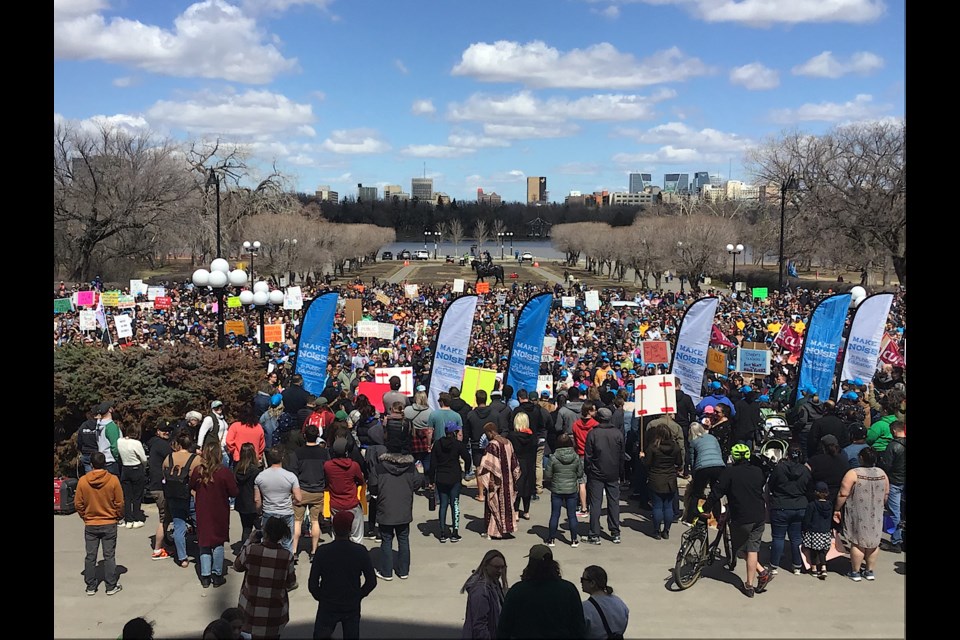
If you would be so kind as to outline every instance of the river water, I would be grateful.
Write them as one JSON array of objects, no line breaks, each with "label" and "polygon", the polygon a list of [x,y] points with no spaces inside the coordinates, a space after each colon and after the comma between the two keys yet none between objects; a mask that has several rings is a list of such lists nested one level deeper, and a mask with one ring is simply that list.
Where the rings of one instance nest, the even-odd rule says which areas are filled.
[{"label": "river water", "polygon": [[[523,252],[528,251],[532,253],[535,259],[561,260],[565,258],[563,252],[554,249],[549,240],[519,240],[515,239],[513,243],[513,251]],[[413,241],[397,242],[383,246],[378,253],[378,257],[385,251],[392,252],[395,259],[399,252],[405,249],[411,251],[427,249],[433,258],[435,246],[432,240],[425,245],[422,241],[411,240]],[[442,256],[469,253],[471,246],[477,243],[473,240],[468,238],[461,241],[455,249],[453,242],[445,241],[437,244],[437,256]],[[500,243],[495,239],[484,243],[483,250],[489,251],[493,258],[499,259],[501,254]],[[505,242],[503,248],[503,254],[505,258],[513,255],[510,242]]]}]

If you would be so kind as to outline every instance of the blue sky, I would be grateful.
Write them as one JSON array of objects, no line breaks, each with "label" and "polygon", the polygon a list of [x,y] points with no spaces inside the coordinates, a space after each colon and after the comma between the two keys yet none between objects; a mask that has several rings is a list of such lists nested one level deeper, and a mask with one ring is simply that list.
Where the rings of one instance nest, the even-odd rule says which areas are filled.
[{"label": "blue sky", "polygon": [[706,171],[750,182],[742,167],[744,150],[791,129],[818,134],[840,124],[905,118],[905,7],[901,0],[205,0],[54,0],[54,117],[89,126],[100,121],[183,140],[212,140],[241,145],[263,167],[275,162],[296,190],[312,193],[323,183],[345,195],[356,195],[356,185],[400,184],[409,193],[411,177],[432,176],[435,189],[458,199],[474,200],[478,186],[511,201],[524,199],[526,176],[546,176],[551,200],[560,201],[571,191],[626,190],[631,170],[653,174],[653,183],[663,185],[663,173]]}]

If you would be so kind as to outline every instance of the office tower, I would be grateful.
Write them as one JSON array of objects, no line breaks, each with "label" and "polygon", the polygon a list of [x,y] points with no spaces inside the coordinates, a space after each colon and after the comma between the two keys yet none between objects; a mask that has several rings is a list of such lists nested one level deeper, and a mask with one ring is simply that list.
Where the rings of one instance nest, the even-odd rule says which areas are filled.
[{"label": "office tower", "polygon": [[548,197],[547,186],[547,177],[527,177],[527,204],[545,203]]},{"label": "office tower", "polygon": [[704,171],[694,173],[693,186],[693,192],[698,194],[702,192],[703,187],[711,184],[709,173]]},{"label": "office tower", "polygon": [[372,202],[378,200],[378,191],[377,187],[365,187],[361,184],[358,184],[358,201],[363,202]]},{"label": "office tower", "polygon": [[652,181],[650,173],[629,173],[629,193],[642,193],[645,187],[650,185]]},{"label": "office tower", "polygon": [[689,190],[689,178],[688,174],[673,173],[671,174],[665,174],[663,192],[670,193],[687,194]]},{"label": "office tower", "polygon": [[413,178],[411,181],[411,196],[422,202],[427,202],[432,201],[433,193],[433,182],[432,178]]}]

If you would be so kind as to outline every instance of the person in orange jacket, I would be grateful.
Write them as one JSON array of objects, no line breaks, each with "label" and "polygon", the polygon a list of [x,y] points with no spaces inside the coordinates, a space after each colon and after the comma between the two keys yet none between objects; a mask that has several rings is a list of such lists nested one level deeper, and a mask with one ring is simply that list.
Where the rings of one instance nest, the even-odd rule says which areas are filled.
[{"label": "person in orange jacket", "polygon": [[121,590],[115,557],[118,521],[124,516],[124,499],[122,489],[118,478],[106,470],[106,459],[104,454],[98,451],[91,454],[90,459],[92,470],[80,478],[75,494],[74,505],[85,526],[84,531],[85,547],[84,578],[86,585],[86,595],[93,596],[97,593],[96,561],[100,545],[103,545],[104,575],[107,595],[113,595]]}]

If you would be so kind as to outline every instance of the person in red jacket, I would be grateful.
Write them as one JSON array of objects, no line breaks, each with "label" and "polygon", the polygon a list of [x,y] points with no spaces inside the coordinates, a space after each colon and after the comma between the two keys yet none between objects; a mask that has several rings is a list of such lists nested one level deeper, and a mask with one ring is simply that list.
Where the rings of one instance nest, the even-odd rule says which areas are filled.
[{"label": "person in red jacket", "polygon": [[226,446],[232,462],[231,466],[235,466],[240,460],[240,452],[243,444],[249,442],[254,446],[258,460],[262,460],[265,447],[265,436],[263,428],[259,423],[253,405],[244,403],[238,413],[238,420],[229,425],[226,437]]},{"label": "person in red jacket", "polygon": [[[574,422],[572,427],[575,451],[582,461],[584,460],[586,439],[590,430],[599,424],[595,418],[596,412],[596,405],[591,401],[586,401],[582,403],[581,412],[581,417]],[[585,477],[580,479],[579,492],[580,508],[578,512],[581,517],[587,515],[587,503]]]},{"label": "person in red jacket", "polygon": [[347,455],[347,440],[343,438],[336,438],[332,448],[332,459],[324,462],[324,474],[326,485],[330,498],[330,511],[332,516],[341,511],[351,511],[354,516],[350,537],[351,541],[360,544],[363,539],[363,512],[358,496],[358,487],[364,485],[364,476],[358,463]]}]

